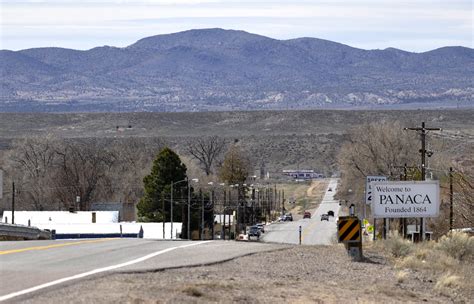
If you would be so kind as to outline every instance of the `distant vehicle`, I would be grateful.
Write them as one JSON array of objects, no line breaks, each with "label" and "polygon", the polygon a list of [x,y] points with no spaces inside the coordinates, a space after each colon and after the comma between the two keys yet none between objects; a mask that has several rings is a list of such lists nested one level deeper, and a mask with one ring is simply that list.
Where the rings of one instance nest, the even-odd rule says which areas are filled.
[{"label": "distant vehicle", "polygon": [[258,226],[251,226],[249,231],[248,234],[248,240],[251,240],[251,238],[256,238],[258,241],[260,236],[260,228],[259,230]]},{"label": "distant vehicle", "polygon": [[291,213],[289,213],[285,214],[284,222],[285,221],[293,221],[293,218]]},{"label": "distant vehicle", "polygon": [[331,210],[327,212],[327,215],[330,216],[334,217],[334,212]]},{"label": "distant vehicle", "polygon": [[303,217],[303,219],[307,218],[311,218],[311,213],[307,211],[305,211]]},{"label": "distant vehicle", "polygon": [[321,217],[321,221],[325,220],[328,221],[329,221],[329,217],[328,214],[322,214]]},{"label": "distant vehicle", "polygon": [[328,191],[332,191],[332,188],[328,188]]},{"label": "distant vehicle", "polygon": [[258,229],[259,229],[261,233],[265,233],[264,226],[263,224],[258,224],[256,225]]}]

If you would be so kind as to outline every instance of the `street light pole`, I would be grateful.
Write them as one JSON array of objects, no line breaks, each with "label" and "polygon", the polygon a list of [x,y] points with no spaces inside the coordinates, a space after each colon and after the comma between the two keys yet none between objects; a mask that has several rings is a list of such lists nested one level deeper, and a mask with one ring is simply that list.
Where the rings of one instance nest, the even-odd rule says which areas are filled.
[{"label": "street light pole", "polygon": [[[190,232],[190,226],[191,208],[191,203],[190,186],[190,182],[188,178],[187,177],[188,191],[188,205],[187,209],[188,213],[187,222],[187,235],[189,241],[191,239]],[[200,179],[195,178],[190,181],[198,182],[199,180]]]},{"label": "street light pole", "polygon": [[201,204],[201,232],[200,239],[203,240],[204,238],[204,205],[204,197],[201,189],[200,188]]},{"label": "street light pole", "polygon": [[170,221],[171,229],[170,238],[172,241],[173,237],[173,182],[171,182],[171,190],[170,199],[171,197],[170,206]]},{"label": "street light pole", "polygon": [[190,234],[190,203],[191,205],[190,198],[190,185],[189,180],[187,180],[188,192],[188,198],[187,215],[187,237],[189,241],[191,239]]},{"label": "street light pole", "polygon": [[173,199],[174,185],[175,185],[182,182],[187,182],[188,180],[187,178],[176,182],[171,182],[171,186],[170,203],[170,214],[171,220],[170,218],[171,226],[171,239],[173,239],[173,209],[174,203]]},{"label": "street light pole", "polygon": [[210,198],[210,204],[212,208],[211,217],[211,237],[212,241],[214,238],[214,212],[213,195],[213,188],[214,182],[210,181],[212,182],[208,182],[208,185],[212,186],[210,188],[209,194]]}]

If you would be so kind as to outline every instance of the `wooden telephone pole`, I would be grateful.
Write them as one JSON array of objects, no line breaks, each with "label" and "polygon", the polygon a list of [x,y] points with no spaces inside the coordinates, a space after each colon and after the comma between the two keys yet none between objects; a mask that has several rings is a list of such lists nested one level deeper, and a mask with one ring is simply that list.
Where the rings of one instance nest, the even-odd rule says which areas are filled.
[{"label": "wooden telephone pole", "polygon": [[[422,123],[421,127],[409,128],[404,128],[404,130],[409,130],[420,131],[421,139],[421,148],[419,151],[421,155],[421,180],[423,181],[425,180],[426,168],[425,166],[426,162],[425,163],[426,155],[426,135],[427,131],[441,131],[441,129],[439,128],[429,128],[425,127],[425,122],[422,122]],[[424,229],[424,218],[420,218],[420,241],[423,241],[425,232]]]}]

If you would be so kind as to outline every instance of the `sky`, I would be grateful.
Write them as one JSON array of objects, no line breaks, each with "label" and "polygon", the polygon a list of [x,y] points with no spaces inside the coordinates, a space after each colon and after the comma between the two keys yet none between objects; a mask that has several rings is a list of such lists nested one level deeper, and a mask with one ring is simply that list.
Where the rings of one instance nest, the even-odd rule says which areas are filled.
[{"label": "sky", "polygon": [[393,47],[414,52],[423,52],[446,46],[463,46],[473,48],[473,0],[467,0],[272,0],[104,0],[100,1],[80,0],[0,0],[0,49],[17,50],[36,47],[60,47],[84,50],[103,45],[125,47],[144,37],[202,28],[219,28],[241,30],[278,39],[289,39],[303,37],[312,37],[330,40],[365,49],[382,49]]}]

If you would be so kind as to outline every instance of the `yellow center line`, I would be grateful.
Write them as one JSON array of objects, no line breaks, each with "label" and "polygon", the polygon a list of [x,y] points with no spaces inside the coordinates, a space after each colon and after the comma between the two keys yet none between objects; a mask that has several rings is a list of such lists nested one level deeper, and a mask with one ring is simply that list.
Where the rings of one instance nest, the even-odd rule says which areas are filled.
[{"label": "yellow center line", "polygon": [[53,248],[62,247],[81,244],[92,243],[104,242],[106,241],[115,240],[112,238],[108,238],[104,239],[92,240],[83,241],[73,242],[58,244],[42,246],[29,247],[25,248],[9,250],[0,251],[0,255],[3,255],[17,253],[28,251],[37,250],[43,250]]},{"label": "yellow center line", "polygon": [[303,243],[305,237],[312,229],[317,223],[317,221],[314,221],[313,223],[303,229],[302,236],[301,238],[302,240]]}]

